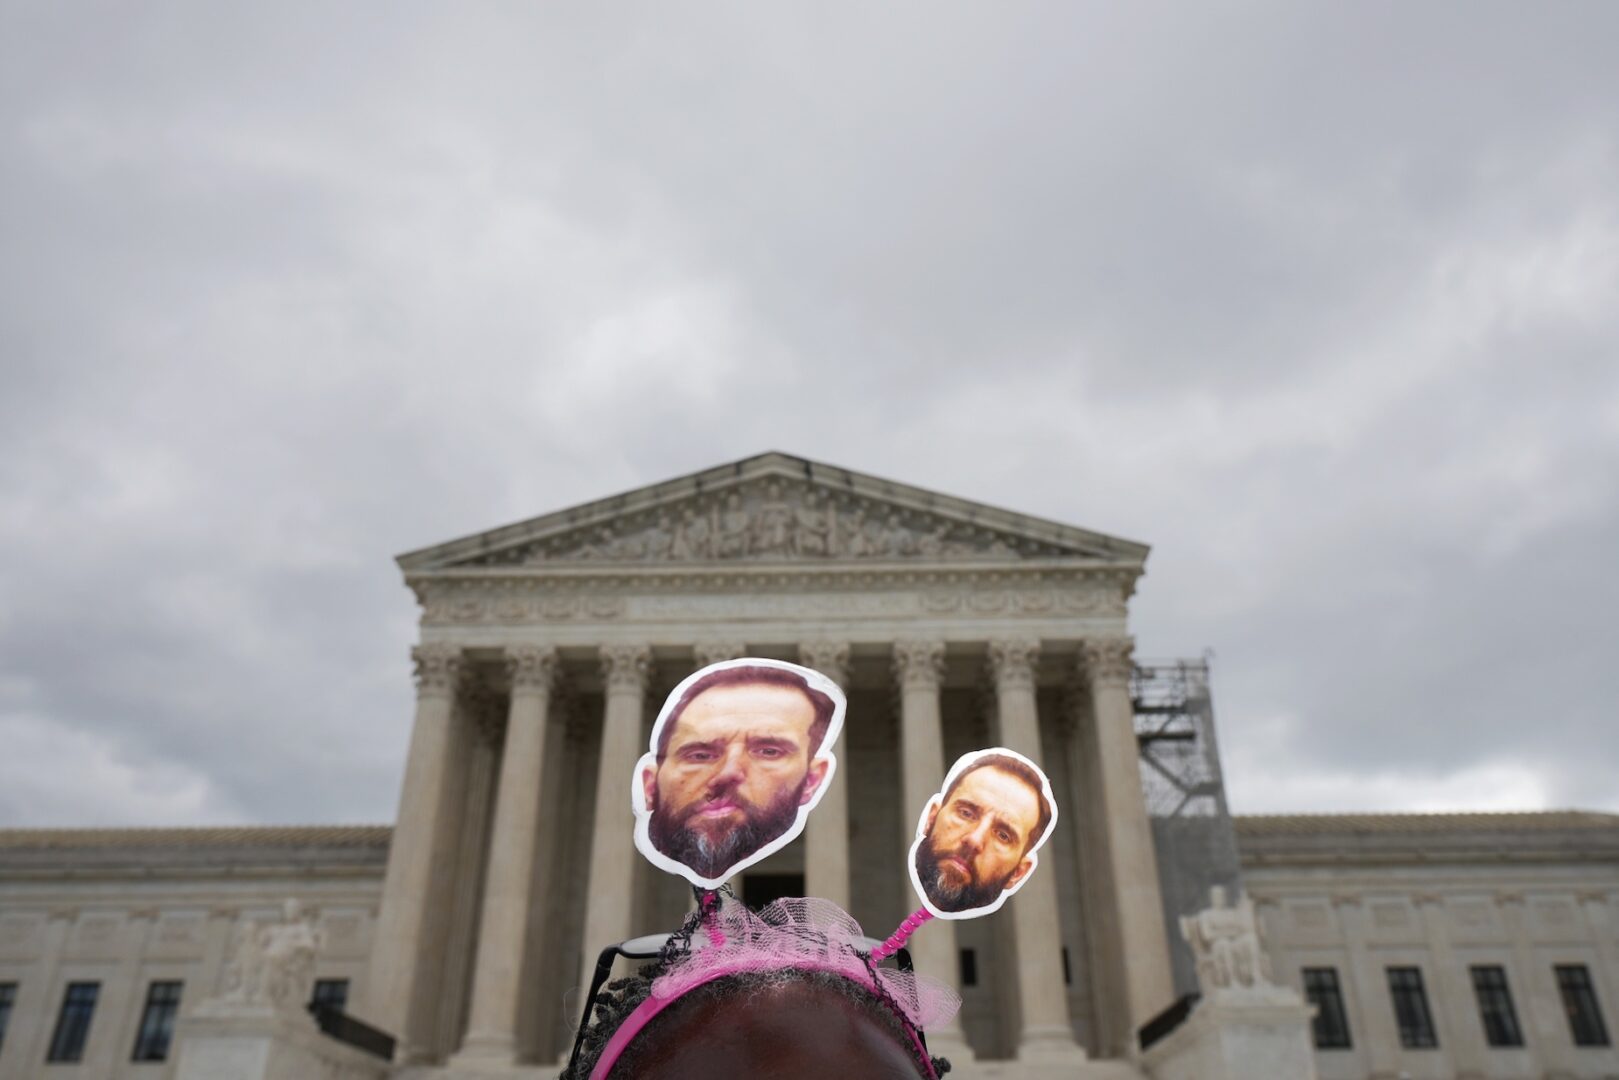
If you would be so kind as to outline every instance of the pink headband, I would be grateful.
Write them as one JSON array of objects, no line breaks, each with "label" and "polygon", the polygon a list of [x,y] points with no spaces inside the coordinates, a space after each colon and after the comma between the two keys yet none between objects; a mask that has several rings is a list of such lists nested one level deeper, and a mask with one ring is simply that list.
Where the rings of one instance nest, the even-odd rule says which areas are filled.
[{"label": "pink headband", "polygon": [[756,914],[737,903],[718,906],[704,922],[708,944],[693,943],[691,950],[676,959],[652,985],[650,994],[611,1035],[592,1071],[590,1080],[604,1080],[632,1040],[664,1009],[700,986],[731,974],[788,970],[825,971],[847,978],[893,1004],[902,1015],[913,1048],[931,1080],[938,1080],[918,1030],[948,1022],[960,1007],[960,997],[947,986],[914,973],[871,967],[861,955],[866,940],[854,919],[832,902],[817,898],[793,898],[774,901]]}]

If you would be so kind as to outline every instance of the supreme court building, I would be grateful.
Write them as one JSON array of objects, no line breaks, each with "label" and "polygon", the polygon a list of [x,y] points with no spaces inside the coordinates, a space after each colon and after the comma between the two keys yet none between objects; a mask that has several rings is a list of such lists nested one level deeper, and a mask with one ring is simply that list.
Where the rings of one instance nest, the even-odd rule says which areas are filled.
[{"label": "supreme court building", "polygon": [[[927,925],[910,943],[918,969],[961,989],[962,1013],[929,1044],[959,1062],[958,1076],[1151,1076],[1138,1030],[1199,986],[1177,920],[1206,906],[1208,885],[1242,888],[1256,901],[1273,977],[1316,1004],[1315,1066],[1323,1078],[1619,1076],[1609,1034],[1619,1014],[1619,819],[1601,813],[1235,818],[1226,813],[1202,664],[1147,666],[1134,657],[1127,608],[1149,551],[1145,545],[772,453],[406,554],[398,561],[421,606],[415,708],[396,824],[377,828],[0,832],[0,1078],[166,1076],[164,1058],[135,1060],[157,981],[176,986],[177,1011],[217,990],[234,926],[295,895],[314,909],[322,929],[317,988],[341,986],[344,1009],[397,1039],[393,1076],[549,1076],[568,1048],[589,966],[602,945],[676,927],[693,901],[688,885],[647,865],[632,845],[629,781],[664,695],[695,667],[745,654],[791,660],[820,670],[846,688],[849,705],[835,780],[800,839],[732,882],[747,903],[800,894],[832,898],[880,937],[917,906],[904,869],[916,815],[960,753],[1004,744],[1043,764],[1062,810],[1038,871],[996,916]],[[99,986],[74,1061],[54,1060],[72,987]],[[1179,672],[1178,692],[1158,700],[1153,670]],[[1500,995],[1479,996],[1500,985],[1514,1026],[1503,1036]]]}]

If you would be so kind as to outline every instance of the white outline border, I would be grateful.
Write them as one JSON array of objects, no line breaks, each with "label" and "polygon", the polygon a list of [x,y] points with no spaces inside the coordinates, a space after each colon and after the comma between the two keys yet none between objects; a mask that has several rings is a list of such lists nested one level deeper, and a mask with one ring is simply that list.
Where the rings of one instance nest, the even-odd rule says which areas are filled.
[{"label": "white outline border", "polygon": [[[994,913],[1030,880],[1039,867],[1038,852],[1054,830],[1058,820],[1058,808],[1049,779],[1037,764],[1022,754],[1005,747],[993,747],[969,752],[961,756],[952,766],[938,790],[929,799],[918,816],[915,837],[907,855],[907,870],[913,889],[924,907],[934,917],[947,920],[970,919]],[[946,912],[935,907],[922,887],[916,867],[916,855],[926,835],[926,825],[930,810],[942,805],[944,796],[958,776],[968,771],[977,760],[990,755],[1010,757],[1029,766],[1041,780],[1041,794],[1052,812],[1046,829],[1030,849],[1027,856],[1032,862],[1029,872],[1013,886],[1002,890],[994,902],[986,906],[955,912]]]},{"label": "white outline border", "polygon": [[[746,657],[711,664],[690,674],[675,687],[666,699],[652,728],[647,751],[635,764],[631,780],[631,802],[635,818],[634,841],[639,852],[662,871],[680,876],[703,889],[716,889],[737,874],[783,848],[802,833],[809,815],[829,790],[837,771],[838,764],[833,748],[842,731],[848,699],[840,686],[821,672],[789,662],[759,657]],[[811,765],[823,760],[828,763],[827,773],[808,803],[800,806],[794,823],[780,836],[764,845],[751,855],[730,866],[721,877],[702,878],[691,868],[659,852],[649,840],[650,818],[641,777],[646,767],[656,768],[656,751],[666,720],[691,684],[717,671],[737,667],[766,667],[789,671],[805,679],[810,687],[827,694],[834,703],[834,709],[819,751],[811,760]]]}]

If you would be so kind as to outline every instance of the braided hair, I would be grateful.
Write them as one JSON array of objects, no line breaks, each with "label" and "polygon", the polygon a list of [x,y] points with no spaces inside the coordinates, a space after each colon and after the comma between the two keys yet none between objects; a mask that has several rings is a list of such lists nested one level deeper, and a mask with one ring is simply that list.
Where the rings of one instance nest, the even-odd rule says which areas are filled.
[{"label": "braided hair", "polygon": [[[608,982],[596,996],[591,1016],[579,1036],[578,1054],[557,1080],[588,1080],[613,1034],[638,1007],[650,997],[654,983],[690,950],[692,935],[700,929],[717,899],[716,894],[694,889],[699,894],[699,909],[690,913],[653,960],[630,975]],[[862,986],[838,974],[821,971],[790,968],[739,973],[716,979],[699,987],[686,996],[695,1000],[724,998],[790,980],[817,986],[858,1003],[906,1046],[911,1046],[908,1020],[881,980],[876,979],[876,964],[866,953],[860,956],[873,977],[873,986]],[[632,1042],[612,1072],[615,1077],[634,1067],[638,1038]],[[929,1061],[936,1076],[943,1077],[952,1067],[948,1059],[932,1055]],[[723,892],[734,897],[728,886],[721,886]]]}]

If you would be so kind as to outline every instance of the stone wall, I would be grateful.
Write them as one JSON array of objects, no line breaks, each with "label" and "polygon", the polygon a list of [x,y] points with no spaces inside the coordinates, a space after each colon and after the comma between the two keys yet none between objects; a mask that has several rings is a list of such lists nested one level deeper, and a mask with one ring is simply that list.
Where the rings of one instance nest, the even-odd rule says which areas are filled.
[{"label": "stone wall", "polygon": [[49,1075],[67,1080],[157,1079],[172,1076],[177,1046],[163,1063],[135,1063],[131,1059],[149,985],[153,980],[181,980],[180,1016],[185,1017],[203,998],[219,990],[231,944],[245,920],[278,920],[285,899],[297,898],[314,914],[324,942],[316,964],[317,979],[350,979],[350,995],[363,991],[372,924],[378,905],[388,829],[342,827],[290,829],[0,831],[0,983],[15,983],[16,998],[0,1052],[0,1080],[23,1080],[44,1074],[46,1055],[67,983],[97,982],[99,990],[81,1063],[50,1065]]},{"label": "stone wall", "polygon": [[[1277,980],[1301,990],[1304,967],[1336,970],[1348,1019],[1350,1047],[1315,1051],[1321,1080],[1360,1080],[1367,1077],[1460,1078],[1543,1076],[1591,1078],[1619,1076],[1619,1053],[1612,1047],[1576,1047],[1554,976],[1554,965],[1579,964],[1589,969],[1610,1038],[1619,1033],[1619,816],[1554,812],[1550,814],[1384,815],[1237,818],[1247,891],[1257,904]],[[1523,1042],[1521,1047],[1491,1047],[1486,1040],[1470,969],[1477,964],[1504,968]],[[1386,971],[1393,965],[1420,970],[1437,1044],[1429,1049],[1401,1046]]]}]

